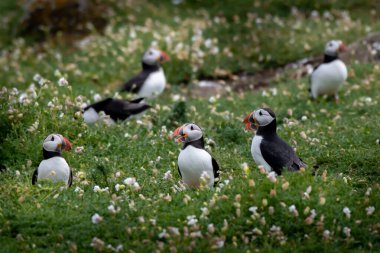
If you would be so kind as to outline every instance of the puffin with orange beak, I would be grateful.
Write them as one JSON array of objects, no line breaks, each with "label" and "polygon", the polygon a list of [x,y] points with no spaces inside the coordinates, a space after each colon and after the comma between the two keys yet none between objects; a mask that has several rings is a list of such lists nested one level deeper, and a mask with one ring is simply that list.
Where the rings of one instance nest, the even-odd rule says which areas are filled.
[{"label": "puffin with orange beak", "polygon": [[59,134],[51,134],[43,141],[43,157],[44,159],[36,169],[33,174],[32,179],[33,186],[38,181],[44,179],[50,180],[55,182],[63,181],[69,188],[72,183],[72,172],[69,166],[66,161],[62,156],[61,153],[63,150],[70,151],[72,147],[70,142],[66,138]]},{"label": "puffin with orange beak", "polygon": [[215,159],[205,150],[204,140],[202,131],[200,127],[193,123],[189,123],[177,128],[173,133],[173,137],[175,137],[177,142],[184,144],[178,157],[178,171],[184,183],[191,188],[199,188],[202,186],[209,186],[207,187],[215,186],[219,180],[219,166]]},{"label": "puffin with orange beak", "polygon": [[339,53],[346,51],[346,47],[342,41],[332,40],[327,43],[325,47],[324,59],[323,63],[316,66],[310,76],[310,85],[309,90],[311,99],[315,99],[319,96],[327,95],[328,96],[334,96],[336,101],[339,101],[338,90],[343,84],[347,78],[347,70],[346,66],[343,61],[339,60]]},{"label": "puffin with orange beak", "polygon": [[280,176],[284,168],[289,171],[297,171],[301,168],[307,168],[307,166],[296,154],[291,146],[290,146],[277,135],[276,130],[276,117],[273,111],[268,108],[260,108],[249,114],[244,120],[246,130],[258,129],[252,141],[251,150],[252,155],[255,162],[258,166],[263,166],[266,171],[269,172],[273,171]]},{"label": "puffin with orange beak", "polygon": [[136,93],[139,98],[152,98],[156,97],[161,94],[164,90],[166,85],[166,78],[163,70],[159,64],[169,61],[169,56],[164,52],[153,48],[149,48],[144,54],[142,58],[142,71],[137,75],[133,77],[123,85],[121,91],[125,91],[133,93]]}]

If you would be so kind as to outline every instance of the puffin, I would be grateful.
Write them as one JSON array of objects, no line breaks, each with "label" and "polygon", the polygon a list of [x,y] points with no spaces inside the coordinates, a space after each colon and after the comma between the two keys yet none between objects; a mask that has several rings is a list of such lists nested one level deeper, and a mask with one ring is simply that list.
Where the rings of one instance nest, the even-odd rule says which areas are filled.
[{"label": "puffin", "polygon": [[303,168],[307,168],[307,165],[297,156],[292,147],[279,137],[276,132],[277,125],[276,124],[276,117],[273,111],[268,108],[260,108],[249,114],[244,120],[246,130],[250,130],[257,129],[256,133],[252,141],[251,150],[252,155],[255,162],[258,166],[263,166],[268,173],[274,171],[277,175],[281,175],[282,171],[285,169],[289,171],[297,171]]},{"label": "puffin", "polygon": [[66,138],[59,134],[49,134],[43,142],[43,157],[44,159],[35,170],[32,177],[32,184],[35,185],[39,180],[46,179],[52,180],[54,182],[63,181],[66,185],[66,186],[70,187],[72,183],[72,172],[68,164],[61,154],[62,150],[70,151],[72,146],[70,142]]},{"label": "puffin", "polygon": [[186,123],[174,131],[172,136],[176,138],[177,143],[184,143],[184,144],[178,157],[178,172],[184,183],[191,188],[200,188],[201,186],[205,186],[209,187],[216,186],[219,180],[219,166],[217,162],[204,148],[205,145],[202,131],[200,127],[193,123]]},{"label": "puffin", "polygon": [[310,84],[309,89],[310,96],[313,100],[320,96],[326,95],[330,96],[334,96],[336,101],[340,100],[339,99],[338,92],[339,89],[347,78],[347,70],[346,66],[343,61],[340,60],[338,54],[342,52],[346,51],[346,45],[341,41],[337,40],[333,40],[328,42],[325,46],[324,58],[323,62],[315,67],[312,72],[309,79]]},{"label": "puffin", "polygon": [[94,123],[100,118],[99,114],[102,110],[107,116],[108,114],[113,121],[121,120],[119,121],[127,120],[130,116],[137,115],[143,112],[151,107],[151,106],[145,103],[143,98],[139,98],[131,101],[111,98],[107,98],[103,100],[90,105],[84,108],[83,117],[84,121],[88,124]]},{"label": "puffin", "polygon": [[121,90],[127,92],[136,93],[138,97],[149,98],[154,98],[161,94],[164,90],[166,85],[166,78],[163,70],[160,64],[169,61],[169,57],[167,53],[153,48],[149,48],[143,55],[142,60],[142,70],[140,73],[133,77],[124,84]]}]

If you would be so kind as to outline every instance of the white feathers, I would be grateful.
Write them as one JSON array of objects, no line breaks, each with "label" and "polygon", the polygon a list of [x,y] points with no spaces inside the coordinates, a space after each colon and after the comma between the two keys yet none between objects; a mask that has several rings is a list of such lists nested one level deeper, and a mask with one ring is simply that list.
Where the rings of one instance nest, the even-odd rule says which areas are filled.
[{"label": "white feathers", "polygon": [[345,65],[341,60],[337,59],[329,63],[324,63],[319,66],[311,75],[311,97],[315,98],[322,95],[333,95],[337,97],[337,94],[339,89],[347,78],[347,69]]},{"label": "white feathers", "polygon": [[260,166],[260,165],[264,167],[267,172],[271,172],[272,170],[271,166],[266,162],[262,155],[260,147],[261,142],[263,139],[263,137],[261,136],[255,135],[252,141],[251,150],[252,155],[254,160],[256,164]]},{"label": "white feathers", "polygon": [[38,169],[38,180],[45,179],[49,179],[53,181],[53,182],[57,182],[62,181],[67,185],[69,184],[70,173],[70,169],[68,164],[67,163],[64,158],[57,156],[42,161],[39,166]]},{"label": "white feathers", "polygon": [[98,113],[91,107],[89,108],[88,109],[84,111],[83,116],[84,122],[86,122],[88,124],[92,124],[98,121],[99,117]]},{"label": "white feathers", "polygon": [[158,71],[151,73],[147,79],[145,81],[138,93],[138,97],[152,98],[156,97],[161,94],[164,90],[166,85],[166,78],[164,72],[162,68],[161,67]]},{"label": "white feathers", "polygon": [[191,187],[197,188],[203,183],[208,186],[212,186],[214,182],[214,175],[213,171],[212,158],[210,154],[206,151],[202,149],[198,149],[190,145],[180,152],[178,159],[178,164],[182,177],[184,183]]}]

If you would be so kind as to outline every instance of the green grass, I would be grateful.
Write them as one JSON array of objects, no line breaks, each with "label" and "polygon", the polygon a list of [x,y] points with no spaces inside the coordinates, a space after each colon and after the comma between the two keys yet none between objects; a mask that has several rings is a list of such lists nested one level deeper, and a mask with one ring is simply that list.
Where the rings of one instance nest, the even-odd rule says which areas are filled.
[{"label": "green grass", "polygon": [[[176,6],[166,3],[159,5],[148,3],[148,8],[139,10],[118,1],[112,1],[115,12],[111,29],[103,35],[94,34],[88,45],[80,50],[49,42],[38,45],[20,40],[10,40],[0,57],[2,91],[0,95],[0,162],[8,168],[0,176],[0,252],[76,252],[97,251],[90,245],[95,236],[104,242],[103,251],[110,252],[106,245],[123,246],[123,252],[182,251],[203,252],[213,251],[230,252],[317,252],[379,252],[379,143],[380,64],[352,64],[347,85],[340,91],[340,104],[322,100],[313,104],[307,97],[307,76],[298,80],[286,74],[276,81],[271,89],[251,91],[240,94],[229,92],[212,100],[190,97],[188,87],[179,85],[181,81],[197,79],[201,75],[213,75],[215,69],[255,71],[319,53],[325,41],[337,31],[337,37],[350,41],[366,33],[366,26],[375,31],[379,26],[368,18],[360,14],[372,7],[370,0],[355,10],[356,1],[331,7],[326,0],[319,7],[299,0],[299,9],[308,14],[311,10],[351,9],[352,21],[344,21],[339,11],[332,11],[334,18],[330,23],[332,34],[323,34],[326,21],[291,16],[286,12],[290,7],[275,1],[265,2],[258,13],[264,19],[261,27],[246,28],[243,24],[251,3],[247,1],[236,9],[197,2]],[[118,83],[139,70],[139,56],[154,37],[154,28],[162,36],[155,39],[160,47],[172,52],[172,61],[164,66],[171,85],[159,99],[149,102],[155,106],[139,121],[130,121],[111,126],[100,124],[86,126],[78,115],[82,102],[93,102],[93,94],[98,93],[105,97],[113,93]],[[293,146],[310,168],[303,173],[286,173],[273,184],[254,164],[250,151],[252,133],[244,132],[243,118],[251,111],[263,105],[276,111],[279,135]],[[180,188],[176,162],[181,147],[169,138],[169,133],[188,120],[202,126],[206,138],[215,141],[208,148],[221,166],[222,183],[215,189],[185,190]],[[84,146],[83,153],[67,152],[63,154],[74,172],[73,188],[65,189],[47,183],[31,186],[31,175],[42,159],[41,141],[50,133],[60,133],[69,139],[75,148]],[[192,28],[197,22],[205,23],[201,40],[217,38],[219,48],[230,47],[234,57],[212,54],[201,44],[191,44]],[[141,188],[136,191],[127,186],[118,192],[114,187],[128,177],[135,177]],[[21,104],[17,100],[31,83],[35,84],[36,98],[27,93],[31,103]],[[211,21],[221,10],[225,10],[226,23],[217,24]],[[37,72],[50,81],[41,86],[32,78]],[[56,82],[62,75],[66,76],[71,86],[61,88]],[[163,34],[176,32],[171,46],[165,43]],[[93,224],[90,219],[96,212],[104,219],[98,224]],[[136,16],[136,20],[127,22],[122,8]],[[279,22],[264,18],[269,11],[277,14]],[[203,63],[195,56],[200,48],[206,52]],[[149,15],[159,20],[151,26],[144,23]],[[178,43],[194,48],[173,52]],[[102,188],[109,187],[109,192],[93,192],[95,184]],[[233,13],[241,14],[241,23],[233,24]],[[195,215],[198,222],[189,226],[187,216]],[[317,214],[310,224],[305,223],[314,208]],[[231,39],[233,35],[240,36],[240,43],[235,46]],[[121,211],[112,214],[107,207],[112,204]],[[298,217],[288,211],[291,204],[296,206]],[[342,212],[346,206],[352,211],[350,219]],[[349,26],[349,31],[332,25],[336,23]],[[365,209],[372,206],[376,209],[370,217]],[[248,209],[253,206],[259,207],[255,216]],[[166,171],[171,171],[172,179],[163,179]],[[311,173],[313,165],[319,166],[315,176]],[[132,28],[136,30],[136,38],[129,37]],[[345,227],[352,229],[348,238],[344,231]],[[178,24],[172,19],[176,14],[181,18]],[[306,31],[313,29],[319,31],[318,36]],[[215,232],[209,231],[208,224],[214,224]],[[34,131],[30,128],[36,121],[39,125]],[[303,48],[306,41],[310,46],[310,51]],[[303,196],[309,187],[309,198]],[[324,236],[325,230],[330,232],[329,238]],[[261,53],[267,60],[259,61]],[[179,103],[174,94],[182,96]],[[201,212],[206,206],[209,213]],[[262,51],[254,52],[258,45]],[[192,56],[182,60],[183,55]],[[55,73],[56,68],[63,74]]]}]

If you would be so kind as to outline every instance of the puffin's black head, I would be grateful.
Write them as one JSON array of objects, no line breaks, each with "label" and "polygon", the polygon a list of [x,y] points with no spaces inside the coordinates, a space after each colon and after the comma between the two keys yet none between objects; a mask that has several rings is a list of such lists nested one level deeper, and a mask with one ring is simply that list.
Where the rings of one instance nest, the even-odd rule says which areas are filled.
[{"label": "puffin's black head", "polygon": [[144,54],[142,58],[142,62],[145,64],[150,65],[156,65],[164,62],[169,61],[170,58],[166,52],[162,51],[153,48],[149,48]]},{"label": "puffin's black head", "polygon": [[342,41],[338,40],[332,40],[328,42],[327,42],[325,46],[325,55],[332,56],[338,56],[338,53],[346,51],[346,47],[344,43]]},{"label": "puffin's black head", "polygon": [[175,140],[180,143],[183,142],[185,142],[186,143],[198,140],[202,138],[204,136],[200,127],[193,123],[187,123],[182,126],[177,128],[173,133],[173,137],[179,137]]},{"label": "puffin's black head", "polygon": [[51,134],[47,137],[46,137],[43,143],[43,148],[45,151],[52,152],[56,152],[60,153],[62,150],[66,150],[67,151],[71,150],[71,144],[66,138],[59,134]]},{"label": "puffin's black head", "polygon": [[259,127],[263,127],[268,125],[277,119],[274,113],[271,109],[267,108],[260,108],[251,113],[245,118],[243,122],[246,124],[245,129],[247,130],[251,130],[256,129]]}]

